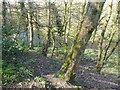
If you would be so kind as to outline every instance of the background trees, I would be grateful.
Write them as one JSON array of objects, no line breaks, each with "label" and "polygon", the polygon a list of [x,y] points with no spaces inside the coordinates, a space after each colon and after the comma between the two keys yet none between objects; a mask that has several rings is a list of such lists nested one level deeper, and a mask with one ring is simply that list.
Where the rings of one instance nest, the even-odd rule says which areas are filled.
[{"label": "background trees", "polygon": [[[104,3],[87,3],[87,5],[86,9],[87,9],[83,17],[83,20],[80,25],[78,29],[78,34],[77,32],[76,39],[74,41],[73,45],[70,52],[69,53],[67,57],[67,59],[63,66],[62,67],[60,73],[63,72],[61,73],[65,73],[65,77],[68,81],[72,81],[70,80],[74,78],[70,78],[73,77],[73,70],[74,70],[77,63],[78,63],[77,58],[79,61],[80,57],[81,59],[84,52],[86,47],[85,47],[87,44],[92,34],[92,33],[97,26],[97,24],[96,24],[99,19],[101,12],[101,11],[103,7]],[[94,16],[94,20],[93,18]]]},{"label": "background trees", "polygon": [[[3,1],[2,8],[2,32],[3,38],[2,36],[3,60],[3,68],[5,71],[3,74],[4,79],[4,83],[8,82],[10,80],[12,81],[8,74],[14,75],[17,71],[19,72],[20,67],[15,70],[14,69],[19,63],[20,61],[18,60],[16,55],[19,55],[19,53],[32,52],[48,57],[56,58],[57,59],[64,63],[61,67],[61,68],[56,74],[56,76],[64,78],[68,81],[73,81],[76,75],[76,69],[80,64],[80,62],[86,60],[87,58],[94,62],[95,63],[94,68],[97,72],[102,72],[106,71],[109,66],[109,62],[115,63],[111,65],[116,65],[118,55],[117,52],[118,47],[119,43],[118,32],[118,28],[119,24],[118,19],[119,15],[118,14],[119,10],[118,5],[118,1],[112,0],[109,3],[109,0],[106,0],[106,2],[79,2],[75,3],[74,1],[68,2],[59,2],[61,3],[53,2],[44,2],[40,3],[34,2],[18,2],[12,3]],[[8,67],[5,66],[9,64],[10,62],[10,67],[14,72],[7,73],[6,71]],[[113,69],[117,70],[117,66]],[[14,77],[19,77],[19,74],[18,76]],[[111,72],[115,72],[116,74],[116,71]],[[9,58],[10,60],[7,59]]]}]

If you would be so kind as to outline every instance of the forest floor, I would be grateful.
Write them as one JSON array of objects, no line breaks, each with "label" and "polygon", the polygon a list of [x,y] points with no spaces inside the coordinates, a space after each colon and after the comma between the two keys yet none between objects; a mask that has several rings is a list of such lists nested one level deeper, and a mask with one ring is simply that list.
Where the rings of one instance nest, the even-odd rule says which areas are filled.
[{"label": "forest floor", "polygon": [[[76,70],[77,76],[75,79],[76,82],[72,83],[75,85],[82,86],[88,89],[89,90],[89,89],[94,90],[98,90],[95,88],[100,88],[102,90],[117,90],[119,86],[118,83],[118,75],[105,73],[100,74],[96,72],[95,71],[94,67],[96,63],[96,62],[86,60],[82,60]],[[65,86],[65,83],[61,83],[63,82],[62,78],[61,80],[56,78],[52,75],[57,72],[60,68],[62,64],[62,61],[54,59],[49,57],[45,57],[36,53],[31,51],[31,52],[22,53],[17,56],[18,60],[19,58],[21,59],[25,59],[29,61],[31,60],[33,61],[34,59],[35,63],[28,64],[28,66],[26,63],[26,67],[30,68],[29,67],[31,66],[32,67],[34,71],[33,75],[34,77],[38,76],[47,78],[49,80],[55,84],[59,84]]]}]

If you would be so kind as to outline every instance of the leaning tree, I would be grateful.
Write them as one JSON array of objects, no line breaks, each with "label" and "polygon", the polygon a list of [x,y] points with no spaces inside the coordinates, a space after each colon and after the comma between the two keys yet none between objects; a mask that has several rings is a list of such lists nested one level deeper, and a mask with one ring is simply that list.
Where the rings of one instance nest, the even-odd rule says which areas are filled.
[{"label": "leaning tree", "polygon": [[61,68],[56,75],[59,77],[62,73],[63,77],[67,80],[66,81],[72,82],[74,80],[75,76],[75,70],[79,60],[81,60],[87,44],[91,36],[93,31],[94,31],[98,24],[98,19],[99,21],[101,13],[104,3],[105,3],[105,0],[104,1],[104,2],[86,2],[86,4],[84,8],[83,21],[82,19],[79,25],[78,23],[79,27],[78,25],[78,31],[75,38],[74,42],[68,54],[64,63]]}]

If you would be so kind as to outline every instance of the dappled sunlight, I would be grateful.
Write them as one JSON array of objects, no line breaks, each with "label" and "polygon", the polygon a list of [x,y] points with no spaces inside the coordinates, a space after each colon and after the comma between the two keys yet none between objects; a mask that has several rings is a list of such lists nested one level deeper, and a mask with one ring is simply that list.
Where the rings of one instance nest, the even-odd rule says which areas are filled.
[{"label": "dappled sunlight", "polygon": [[60,2],[56,0],[53,2],[54,0],[38,2],[28,1],[30,0],[16,2],[12,3],[9,1],[4,0],[1,3],[2,28],[1,43],[0,53],[2,57],[0,60],[0,73],[2,77],[0,78],[2,82],[3,89],[7,90],[8,88],[14,89],[18,88],[22,89],[27,88],[37,90],[35,89],[40,89],[51,90],[61,88],[59,89],[69,88],[73,88],[83,90],[95,90],[102,89],[100,90],[113,89],[118,89],[118,82],[120,76],[118,72],[120,70],[120,66],[118,66],[118,48],[120,40],[118,37],[118,27],[120,23],[118,22],[119,18],[118,9],[118,4],[119,4],[118,0],[102,0],[102,2],[96,2],[100,0],[84,0],[84,2],[80,1],[73,0],[69,1],[63,0]]}]

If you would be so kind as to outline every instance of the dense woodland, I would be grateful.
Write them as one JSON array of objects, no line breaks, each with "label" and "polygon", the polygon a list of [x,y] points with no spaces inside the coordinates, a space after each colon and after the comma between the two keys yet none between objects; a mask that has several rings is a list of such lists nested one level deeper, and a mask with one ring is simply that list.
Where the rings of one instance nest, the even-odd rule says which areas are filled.
[{"label": "dense woodland", "polygon": [[120,68],[118,64],[119,52],[118,48],[120,40],[119,35],[119,31],[118,33],[120,23],[119,19],[120,5],[120,0],[103,0],[103,2],[100,0],[94,2],[87,0],[83,0],[83,2],[76,2],[73,0],[57,2],[57,1],[53,2],[49,1],[34,2],[25,1],[27,2],[19,2],[15,1],[11,2],[3,0],[2,5],[2,14],[1,12],[2,20],[2,60],[0,60],[0,64],[2,65],[2,70],[0,70],[0,74],[2,75],[2,87],[7,89],[8,88],[36,88],[43,88],[52,90],[58,88],[74,88],[82,90],[98,90],[98,88],[106,90],[112,89],[116,90],[118,87],[118,81],[120,80],[120,76],[119,72]]}]

